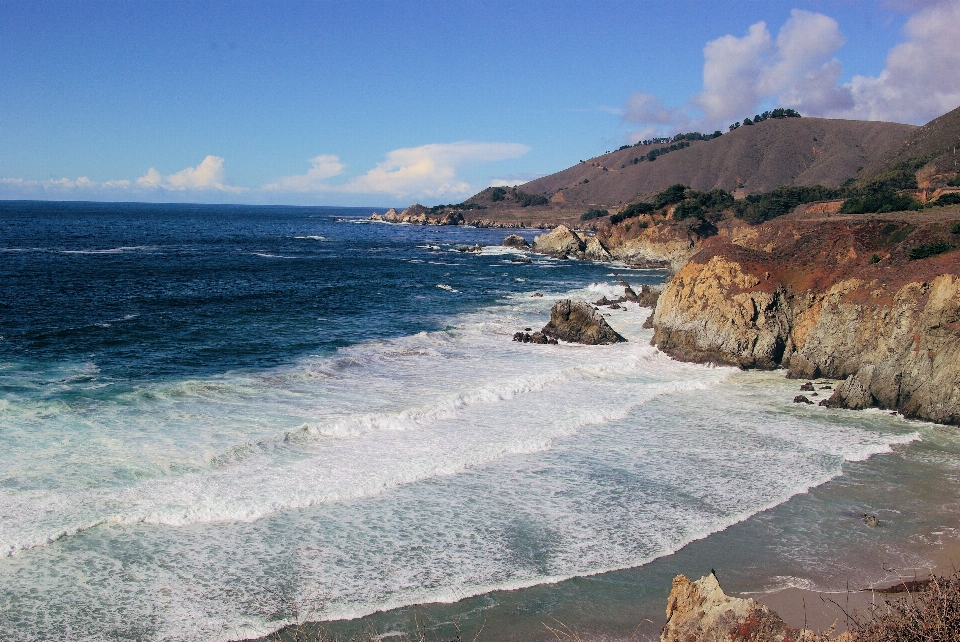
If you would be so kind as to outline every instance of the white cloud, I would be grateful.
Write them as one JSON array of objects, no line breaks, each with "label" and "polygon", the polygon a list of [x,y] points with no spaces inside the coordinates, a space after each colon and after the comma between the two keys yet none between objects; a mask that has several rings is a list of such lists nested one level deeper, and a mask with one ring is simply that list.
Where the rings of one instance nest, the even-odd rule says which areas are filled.
[{"label": "white cloud", "polygon": [[73,191],[116,190],[127,189],[131,187],[131,180],[110,180],[102,182],[93,181],[87,177],[80,177],[74,180],[66,178],[42,180],[33,180],[18,178],[0,178],[0,185],[8,188],[35,192],[39,191],[60,192],[65,193]]},{"label": "white cloud", "polygon": [[264,186],[263,190],[276,191],[289,191],[298,192],[321,191],[331,188],[325,181],[330,178],[340,175],[345,167],[340,161],[339,157],[334,155],[319,155],[309,160],[312,166],[306,174],[283,177],[276,182]]},{"label": "white cloud", "polygon": [[155,168],[151,167],[144,176],[137,179],[137,184],[143,188],[161,188],[173,191],[200,190],[215,190],[233,192],[244,191],[244,188],[235,187],[226,184],[225,173],[223,168],[225,160],[221,157],[209,155],[197,166],[186,168],[173,174],[162,176]]},{"label": "white cloud", "polygon": [[320,155],[311,160],[312,168],[304,175],[284,177],[263,187],[267,191],[309,192],[335,192],[359,194],[385,194],[398,197],[439,198],[467,196],[478,190],[458,175],[458,169],[465,165],[486,163],[516,158],[528,152],[529,148],[524,145],[512,143],[465,142],[427,144],[417,147],[396,149],[388,153],[383,161],[364,174],[339,185],[330,184],[327,179],[340,175],[345,167],[335,155]]},{"label": "white cloud", "polygon": [[908,4],[916,12],[905,25],[905,41],[890,50],[884,71],[877,77],[855,76],[850,83],[841,84],[842,66],[834,56],[846,42],[837,22],[827,15],[794,9],[774,40],[763,21],[751,25],[743,37],[727,35],[707,43],[704,49],[703,88],[687,104],[674,108],[663,106],[655,96],[637,93],[627,98],[624,121],[647,126],[640,131],[669,133],[686,128],[714,129],[761,110],[761,105],[772,104],[796,109],[805,115],[923,123],[960,105],[960,49],[960,0],[914,1]]},{"label": "white cloud", "polygon": [[887,57],[885,68],[878,77],[855,76],[849,85],[856,105],[848,112],[854,116],[878,120],[895,120],[909,122],[923,122],[960,106],[960,44],[960,0],[931,3],[908,20],[905,28],[907,40],[891,49]]}]

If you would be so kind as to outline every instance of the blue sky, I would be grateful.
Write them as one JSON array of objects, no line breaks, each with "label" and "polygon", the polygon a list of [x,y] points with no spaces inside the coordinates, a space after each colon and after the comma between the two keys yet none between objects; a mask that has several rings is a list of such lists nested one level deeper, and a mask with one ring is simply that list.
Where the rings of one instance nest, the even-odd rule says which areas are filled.
[{"label": "blue sky", "polygon": [[922,122],[960,105],[960,0],[884,2],[869,0],[837,2],[257,2],[0,2],[0,198],[223,202],[367,205],[456,202],[489,185],[522,183],[645,136],[697,129],[708,132],[772,106],[793,106],[806,115]]}]

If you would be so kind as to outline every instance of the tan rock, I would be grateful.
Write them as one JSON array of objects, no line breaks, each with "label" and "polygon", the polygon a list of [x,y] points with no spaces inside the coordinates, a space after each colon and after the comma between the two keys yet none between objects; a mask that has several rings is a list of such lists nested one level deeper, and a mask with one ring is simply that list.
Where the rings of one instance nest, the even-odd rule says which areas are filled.
[{"label": "tan rock", "polygon": [[[790,629],[777,614],[768,607],[753,600],[727,596],[721,588],[713,573],[694,582],[683,575],[675,576],[666,611],[668,619],[661,632],[661,642],[823,642],[830,640],[829,635],[819,635],[807,630]],[[834,642],[851,642],[850,634],[841,634]]]},{"label": "tan rock", "polygon": [[581,237],[564,225],[559,225],[549,233],[535,237],[533,244],[533,251],[539,253],[563,258],[569,255],[584,252],[585,244]]},{"label": "tan rock", "polygon": [[584,258],[597,261],[611,261],[612,257],[607,249],[596,236],[592,236],[586,239],[584,254]]}]

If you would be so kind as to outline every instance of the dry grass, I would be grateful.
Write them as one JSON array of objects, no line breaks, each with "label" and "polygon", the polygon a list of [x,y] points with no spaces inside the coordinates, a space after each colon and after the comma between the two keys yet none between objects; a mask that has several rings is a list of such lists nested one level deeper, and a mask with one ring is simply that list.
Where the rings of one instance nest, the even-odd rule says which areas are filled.
[{"label": "dry grass", "polygon": [[857,627],[854,639],[859,642],[960,642],[960,573],[954,573],[951,577],[933,576],[924,590],[909,593],[900,599],[887,601],[873,610],[870,621]]}]

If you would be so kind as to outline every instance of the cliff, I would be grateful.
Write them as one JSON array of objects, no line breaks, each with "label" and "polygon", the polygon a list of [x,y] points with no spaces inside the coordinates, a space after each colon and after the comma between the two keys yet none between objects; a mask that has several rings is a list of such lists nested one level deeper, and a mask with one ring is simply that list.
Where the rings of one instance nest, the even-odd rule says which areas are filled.
[{"label": "cliff", "polygon": [[[844,380],[824,405],[853,408],[874,406],[898,410],[907,416],[960,425],[960,254],[957,250],[960,207],[931,214],[895,214],[872,217],[811,217],[798,213],[726,236],[710,237],[666,286],[653,316],[654,344],[667,353],[684,360],[734,365],[744,368],[788,368],[791,378],[829,377]],[[918,249],[935,247],[954,249],[920,259]]]}]

